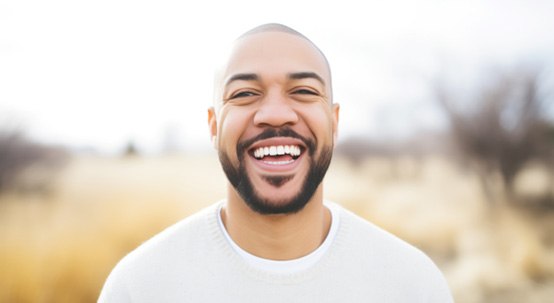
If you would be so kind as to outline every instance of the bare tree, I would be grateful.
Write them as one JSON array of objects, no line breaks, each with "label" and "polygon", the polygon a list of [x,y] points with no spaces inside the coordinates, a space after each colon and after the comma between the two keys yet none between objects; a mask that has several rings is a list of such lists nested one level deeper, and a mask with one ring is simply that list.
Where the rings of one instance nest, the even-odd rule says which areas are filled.
[{"label": "bare tree", "polygon": [[19,189],[38,191],[45,191],[51,178],[42,178],[41,180],[35,181],[29,186],[22,180],[25,174],[29,169],[39,167],[44,170],[51,172],[65,162],[67,154],[63,150],[34,143],[27,139],[20,130],[0,130],[0,193],[10,190]]},{"label": "bare tree", "polygon": [[514,182],[517,175],[528,162],[533,159],[538,159],[551,165],[550,161],[554,140],[551,135],[552,125],[544,114],[546,112],[547,98],[541,91],[540,73],[535,70],[520,69],[512,73],[500,74],[470,102],[471,106],[461,107],[461,100],[448,91],[444,84],[437,85],[435,90],[439,101],[449,118],[453,141],[458,153],[466,163],[470,163],[472,168],[477,170],[481,179],[484,190],[491,202],[498,200],[493,193],[491,181],[496,173],[500,175],[505,195],[509,201],[515,200],[514,189]]}]

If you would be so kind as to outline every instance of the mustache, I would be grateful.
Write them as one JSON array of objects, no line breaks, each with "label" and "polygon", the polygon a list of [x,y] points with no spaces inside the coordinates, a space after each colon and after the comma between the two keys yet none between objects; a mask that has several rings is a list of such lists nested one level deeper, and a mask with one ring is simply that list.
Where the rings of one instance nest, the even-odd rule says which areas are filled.
[{"label": "mustache", "polygon": [[314,141],[303,136],[299,134],[293,130],[289,127],[278,128],[280,129],[272,128],[267,128],[259,134],[252,138],[246,139],[239,142],[237,146],[237,154],[240,158],[244,155],[244,151],[250,146],[256,142],[262,140],[277,137],[288,137],[295,138],[301,140],[305,144],[310,155],[314,154],[316,145]]}]

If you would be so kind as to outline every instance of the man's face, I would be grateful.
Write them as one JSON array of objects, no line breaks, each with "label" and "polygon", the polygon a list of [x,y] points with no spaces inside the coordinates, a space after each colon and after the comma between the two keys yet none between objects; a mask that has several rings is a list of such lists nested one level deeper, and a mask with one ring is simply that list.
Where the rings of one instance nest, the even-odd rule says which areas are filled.
[{"label": "man's face", "polygon": [[219,84],[221,88],[217,101],[222,100],[215,110],[211,109],[209,115],[210,127],[223,169],[234,189],[252,210],[265,214],[293,213],[302,209],[310,200],[317,190],[321,191],[321,182],[330,163],[338,119],[338,105],[331,105],[330,73],[325,59],[310,42],[298,36],[281,32],[262,32],[241,38],[234,48]]}]

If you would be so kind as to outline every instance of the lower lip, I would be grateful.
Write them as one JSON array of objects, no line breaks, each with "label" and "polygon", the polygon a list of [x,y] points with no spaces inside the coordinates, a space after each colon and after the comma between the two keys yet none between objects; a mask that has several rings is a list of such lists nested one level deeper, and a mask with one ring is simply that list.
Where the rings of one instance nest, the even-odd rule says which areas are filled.
[{"label": "lower lip", "polygon": [[292,170],[298,166],[300,162],[304,155],[303,152],[299,157],[294,160],[286,161],[277,161],[259,160],[252,156],[250,156],[256,166],[267,172],[287,172]]}]

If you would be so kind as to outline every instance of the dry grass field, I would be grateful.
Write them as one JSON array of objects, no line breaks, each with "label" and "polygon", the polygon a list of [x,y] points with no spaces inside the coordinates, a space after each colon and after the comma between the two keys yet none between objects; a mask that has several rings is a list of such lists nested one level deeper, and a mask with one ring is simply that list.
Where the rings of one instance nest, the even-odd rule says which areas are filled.
[{"label": "dry grass field", "polygon": [[[53,191],[46,195],[26,194],[0,196],[0,302],[95,302],[103,283],[111,269],[122,256],[163,228],[223,197],[225,181],[215,155],[205,156],[169,156],[146,158],[107,158],[77,155],[55,180]],[[446,161],[436,158],[418,162],[403,158],[394,162],[382,159],[370,159],[355,167],[341,158],[335,158],[326,181],[327,198],[332,199],[426,251],[446,274],[457,303],[506,302],[550,302],[554,296],[554,213],[526,211],[503,205],[488,208],[480,192],[476,178],[470,174],[462,174]],[[532,189],[542,182],[541,175],[531,172],[520,183],[519,187]]]}]

